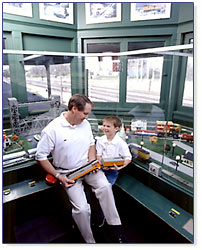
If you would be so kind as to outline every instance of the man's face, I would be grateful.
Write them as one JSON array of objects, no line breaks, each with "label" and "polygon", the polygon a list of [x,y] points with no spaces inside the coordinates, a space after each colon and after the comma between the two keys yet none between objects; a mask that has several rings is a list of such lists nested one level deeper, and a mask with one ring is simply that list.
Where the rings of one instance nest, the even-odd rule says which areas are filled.
[{"label": "man's face", "polygon": [[88,119],[88,116],[91,112],[92,108],[91,104],[87,103],[86,102],[85,109],[83,111],[79,111],[77,107],[73,107],[72,111],[73,109],[74,119],[74,123],[75,125],[77,124],[81,124],[79,123],[83,122],[84,119]]}]

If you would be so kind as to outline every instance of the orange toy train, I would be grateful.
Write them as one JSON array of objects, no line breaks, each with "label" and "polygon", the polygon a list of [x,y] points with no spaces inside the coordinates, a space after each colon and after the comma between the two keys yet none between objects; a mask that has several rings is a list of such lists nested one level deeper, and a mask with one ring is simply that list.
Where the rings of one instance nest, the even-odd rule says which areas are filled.
[{"label": "orange toy train", "polygon": [[[94,160],[85,165],[81,167],[67,175],[67,178],[73,180],[75,180],[81,177],[82,177],[96,169],[101,168],[101,166],[99,162],[97,161],[99,160]],[[47,183],[51,184],[55,184],[57,181],[57,179],[53,176],[49,174],[48,175],[47,173],[46,178]]]}]

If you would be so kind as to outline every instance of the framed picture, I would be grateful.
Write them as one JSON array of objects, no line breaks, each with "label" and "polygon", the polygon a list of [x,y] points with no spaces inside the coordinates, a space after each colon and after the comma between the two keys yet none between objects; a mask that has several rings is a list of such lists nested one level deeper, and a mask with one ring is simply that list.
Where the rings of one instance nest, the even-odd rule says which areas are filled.
[{"label": "framed picture", "polygon": [[143,2],[139,2],[141,3],[131,3],[131,21],[148,20],[159,19],[166,18],[170,18],[171,7],[171,3],[155,3],[153,2],[149,3]]},{"label": "framed picture", "polygon": [[40,15],[40,19],[58,22],[73,24],[73,3],[66,3],[68,2],[60,3],[56,2],[52,3],[50,2],[46,2],[48,3],[39,3]]},{"label": "framed picture", "polygon": [[86,23],[88,24],[99,23],[114,22],[121,21],[121,3],[98,3],[94,2],[96,3],[87,3],[85,4],[86,16]]},{"label": "framed picture", "polygon": [[32,3],[24,3],[18,2],[20,3],[15,2],[5,3],[4,1],[3,6],[3,12],[6,13],[25,16],[30,17],[32,17]]}]

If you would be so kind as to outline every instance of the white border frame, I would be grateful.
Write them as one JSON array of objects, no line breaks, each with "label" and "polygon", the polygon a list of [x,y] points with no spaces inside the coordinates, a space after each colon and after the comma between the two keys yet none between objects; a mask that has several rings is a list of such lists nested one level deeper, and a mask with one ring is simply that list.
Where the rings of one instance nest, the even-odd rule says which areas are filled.
[{"label": "white border frame", "polygon": [[[5,54],[11,54],[32,55],[40,56],[44,55],[51,56],[69,56],[88,57],[107,56],[126,56],[143,54],[154,53],[163,53],[170,52],[178,50],[189,49],[193,49],[193,44],[185,44],[181,45],[178,45],[162,47],[155,48],[143,49],[132,51],[121,52],[117,52],[95,53],[79,53],[65,52],[61,52],[41,51],[37,51],[17,50],[10,50],[4,49],[3,52]],[[193,56],[193,54],[187,54],[187,53],[184,55],[189,56]],[[23,58],[25,59],[21,59],[18,61],[24,61],[27,59]],[[183,55],[181,52],[181,56]],[[174,52],[173,52],[174,54],[176,53]]]},{"label": "white border frame", "polygon": [[102,3],[93,2],[91,3],[85,3],[85,10],[86,20],[86,24],[102,23],[117,22],[121,21],[121,3],[106,3],[109,4],[116,4],[117,12],[117,13],[116,17],[109,18],[99,17],[100,16],[93,18],[92,16],[91,18],[90,10],[91,4],[104,4],[101,2]]},{"label": "white border frame", "polygon": [[171,14],[171,3],[167,3],[163,2],[164,3],[158,2],[149,2],[146,4],[151,5],[155,5],[159,6],[163,4],[165,5],[165,13],[148,13],[144,15],[141,15],[138,10],[137,12],[136,4],[139,4],[137,3],[131,3],[131,8],[130,21],[134,21],[147,20],[161,19],[170,18]]},{"label": "white border frame", "polygon": [[[64,19],[57,17],[49,15],[46,15],[44,11],[44,4],[46,4],[46,2],[42,3],[39,3],[39,7],[40,17],[41,20],[45,20],[57,22],[72,24],[74,23],[73,8],[73,3],[69,3],[69,17],[65,19]],[[62,2],[59,4],[63,4]],[[57,4],[56,1],[55,4]],[[50,3],[52,3],[51,1]]]},{"label": "white border frame", "polygon": [[[26,7],[21,7],[13,6],[9,5],[9,3],[3,2],[3,13],[18,15],[22,16],[31,17],[32,17],[32,3],[21,3]],[[9,2],[11,3],[13,2]]]}]

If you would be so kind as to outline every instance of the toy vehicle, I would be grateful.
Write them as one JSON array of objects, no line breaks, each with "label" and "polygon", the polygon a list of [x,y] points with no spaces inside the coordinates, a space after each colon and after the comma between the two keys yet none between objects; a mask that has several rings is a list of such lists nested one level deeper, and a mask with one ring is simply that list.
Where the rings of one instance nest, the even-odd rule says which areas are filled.
[{"label": "toy vehicle", "polygon": [[113,167],[115,163],[117,166],[122,166],[124,163],[124,159],[121,157],[115,157],[113,158],[102,158],[102,162],[101,163],[103,167]]},{"label": "toy vehicle", "polygon": [[91,172],[92,171],[101,167],[100,162],[99,164],[98,160],[95,160],[89,163],[84,166],[83,166],[69,174],[67,176],[68,179],[75,180]]},{"label": "toy vehicle", "polygon": [[[83,176],[84,176],[92,171],[96,169],[101,168],[101,166],[99,162],[97,161],[99,160],[94,160],[87,164],[74,171],[67,175],[66,175],[68,179],[75,180]],[[47,174],[45,180],[46,178],[47,183],[50,184],[55,184],[57,182],[57,178],[50,174]]]},{"label": "toy vehicle", "polygon": [[130,143],[129,146],[129,148],[133,157],[141,161],[149,161],[150,156],[150,152],[146,151],[147,150],[140,148],[142,147],[139,147],[132,143]]},{"label": "toy vehicle", "polygon": [[156,121],[156,132],[158,137],[164,137],[165,133],[167,133],[167,135],[171,135],[172,137],[173,127],[174,125],[172,121]]},{"label": "toy vehicle", "polygon": [[193,135],[185,133],[182,133],[181,135],[181,139],[186,140],[188,141],[186,142],[193,141]]},{"label": "toy vehicle", "polygon": [[136,135],[147,136],[156,136],[156,134],[157,136],[156,131],[152,130],[147,130],[137,129],[135,133]]},{"label": "toy vehicle", "polygon": [[158,141],[158,137],[157,136],[153,136],[149,138],[150,143],[157,143]]},{"label": "toy vehicle", "polygon": [[26,161],[26,153],[25,151],[21,151],[21,152],[12,153],[7,155],[4,155],[3,158],[3,166],[7,166],[13,164],[19,163],[25,161]]}]

